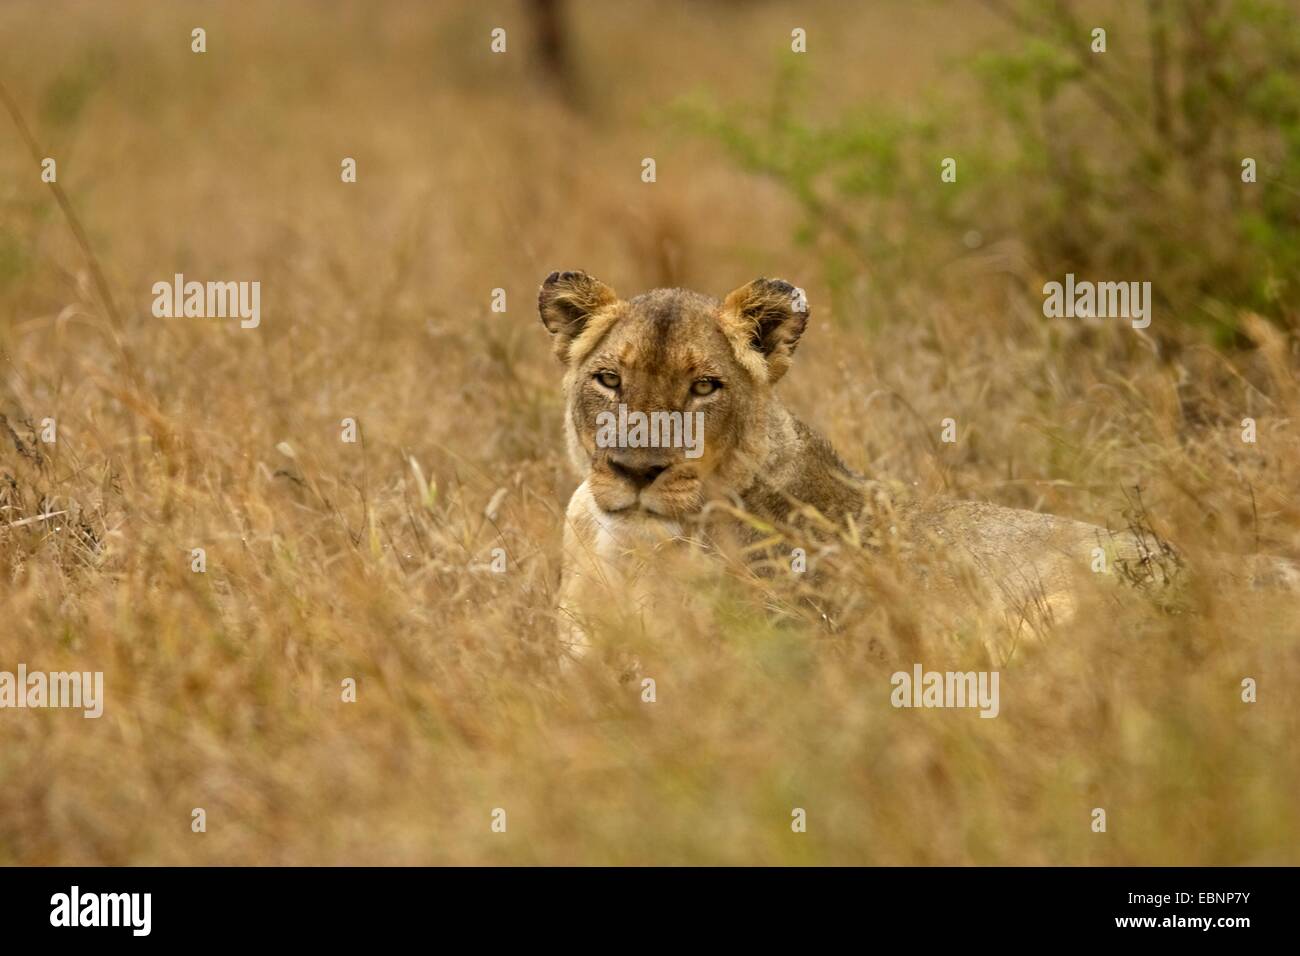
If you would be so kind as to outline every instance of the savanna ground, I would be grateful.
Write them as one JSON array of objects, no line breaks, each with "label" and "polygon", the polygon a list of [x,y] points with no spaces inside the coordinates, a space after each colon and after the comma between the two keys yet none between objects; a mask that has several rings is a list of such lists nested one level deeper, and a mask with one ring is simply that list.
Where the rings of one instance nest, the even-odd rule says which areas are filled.
[{"label": "savanna ground", "polygon": [[[1083,32],[1022,22],[1012,4],[572,3],[571,77],[556,83],[538,62],[528,7],[507,3],[7,3],[0,7],[0,78],[57,172],[117,303],[109,309],[63,212],[7,113],[0,129],[0,670],[103,670],[107,709],[99,721],[64,711],[0,711],[0,862],[9,864],[748,863],[785,864],[1251,864],[1300,862],[1300,610],[1296,596],[1236,586],[1226,554],[1300,552],[1296,206],[1295,6],[1285,3],[1146,5],[1147,15],[1172,17],[1166,37],[1129,4],[1068,5]],[[998,654],[1016,623],[985,616],[961,632],[928,625],[922,596],[865,576],[854,613],[831,628],[776,582],[728,568],[640,629],[602,637],[635,651],[658,699],[600,666],[560,670],[553,642],[561,515],[574,483],[561,452],[559,374],[534,308],[539,280],[561,268],[585,268],[625,294],[676,284],[720,295],[758,275],[780,275],[806,288],[814,317],[781,392],[857,469],[913,488],[1050,511],[1119,528],[1133,521],[1177,543],[1191,573],[1174,596],[1086,586],[1080,615]],[[1041,285],[1068,272],[1156,284],[1153,326],[1043,317]],[[1001,714],[892,709],[888,675],[917,661],[935,670],[1000,668]],[[153,318],[151,285],[174,275],[262,282],[262,323]],[[1095,23],[1111,27],[1104,59],[1087,50]],[[1241,156],[1258,158],[1259,182],[1240,182]],[[488,52],[494,26],[508,28],[508,53]],[[958,183],[939,182],[944,156],[958,158]],[[340,182],[341,158],[357,158],[358,183]],[[792,28],[808,30],[808,54],[790,52]],[[359,421],[361,442],[339,440],[345,417]],[[485,569],[498,546],[509,555],[505,574]],[[190,52],[193,27],[207,29],[207,53]],[[956,444],[938,441],[943,418],[958,423]],[[1242,703],[1244,677],[1258,681],[1258,703]],[[793,807],[807,810],[807,833],[791,832]],[[507,810],[507,832],[490,831],[492,809]],[[1092,808],[1107,810],[1107,833],[1092,832]],[[57,420],[57,442],[39,440],[44,418]],[[656,159],[657,182],[641,181],[642,158]],[[1242,418],[1257,420],[1257,442],[1242,442]]]}]

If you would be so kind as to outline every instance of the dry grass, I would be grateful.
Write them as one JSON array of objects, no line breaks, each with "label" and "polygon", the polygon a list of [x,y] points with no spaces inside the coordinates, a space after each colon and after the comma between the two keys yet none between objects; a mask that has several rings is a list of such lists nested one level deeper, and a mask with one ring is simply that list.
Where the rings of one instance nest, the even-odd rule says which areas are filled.
[{"label": "dry grass", "polygon": [[[1220,354],[1189,338],[1174,356],[1122,324],[1047,322],[980,257],[918,270],[904,315],[830,315],[816,251],[790,241],[797,211],[770,183],[738,173],[718,150],[676,133],[658,110],[698,86],[725,100],[762,85],[786,49],[793,13],[776,4],[584,6],[576,26],[589,107],[579,114],[537,92],[518,6],[383,4],[180,6],[20,3],[0,7],[0,64],[82,217],[124,314],[114,329],[64,222],[7,120],[0,140],[0,668],[104,670],[107,711],[97,722],[66,711],[0,711],[0,863],[533,863],[1212,864],[1299,863],[1300,609],[1294,596],[1237,588],[1213,553],[1300,548],[1297,343],[1257,323],[1253,352]],[[983,667],[1007,624],[983,618],[965,632],[929,625],[923,598],[879,580],[833,634],[773,583],[720,569],[644,629],[608,636],[657,680],[656,704],[599,666],[561,674],[552,647],[561,513],[573,484],[560,452],[560,382],[532,302],[549,269],[584,267],[626,293],[672,283],[720,294],[758,274],[781,274],[807,287],[815,319],[782,391],[860,469],[909,484],[1122,526],[1135,485],[1152,525],[1182,546],[1195,572],[1174,607],[1135,591],[1088,592],[1086,612],[1002,661],[1002,715],[891,709],[889,673],[919,660],[932,669]],[[898,2],[853,12],[827,2],[797,14],[817,45],[809,80],[826,109],[863,93],[904,104],[929,84],[958,83],[940,65],[994,27],[979,15]],[[262,326],[150,316],[151,285],[173,275],[262,281]],[[487,31],[507,24],[514,56],[487,56]],[[85,76],[90,98],[74,117],[59,111]],[[943,417],[960,424],[957,446],[935,443]],[[189,53],[189,29],[207,26],[209,53]],[[509,553],[507,574],[482,571],[495,546]],[[59,442],[43,445],[31,428],[56,417]],[[358,158],[360,182],[339,183],[341,157]],[[339,441],[342,417],[361,422],[360,444]],[[639,182],[644,155],[658,159],[659,183]],[[808,809],[808,833],[790,832],[791,807]],[[1242,444],[1239,421],[1258,418],[1259,442]],[[1242,704],[1239,683],[1257,678],[1260,702]],[[489,832],[492,808],[508,810],[508,833]],[[1109,833],[1091,833],[1089,812],[1108,810]],[[508,313],[488,311],[494,287],[507,289]],[[359,701],[340,702],[340,681],[356,678]],[[207,549],[207,573],[190,572],[193,547]],[[206,808],[208,832],[190,832],[193,807]]]}]

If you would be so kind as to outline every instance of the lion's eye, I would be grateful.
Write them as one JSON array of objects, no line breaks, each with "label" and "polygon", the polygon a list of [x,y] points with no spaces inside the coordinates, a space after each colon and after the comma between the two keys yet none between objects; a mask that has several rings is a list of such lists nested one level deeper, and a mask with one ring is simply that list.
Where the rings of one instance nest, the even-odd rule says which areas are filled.
[{"label": "lion's eye", "polygon": [[698,396],[706,396],[716,391],[721,387],[721,383],[714,379],[699,379],[693,383],[691,390],[692,394]]},{"label": "lion's eye", "polygon": [[595,378],[603,385],[612,390],[618,388],[621,382],[620,376],[614,372],[604,371],[595,374]]}]

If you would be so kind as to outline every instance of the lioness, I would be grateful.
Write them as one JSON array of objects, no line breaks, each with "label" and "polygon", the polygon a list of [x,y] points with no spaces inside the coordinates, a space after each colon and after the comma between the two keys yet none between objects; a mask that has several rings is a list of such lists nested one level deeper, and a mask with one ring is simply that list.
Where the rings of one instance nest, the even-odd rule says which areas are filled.
[{"label": "lioness", "polygon": [[[625,301],[604,284],[582,272],[554,272],[540,285],[539,312],[564,371],[566,445],[571,463],[582,480],[567,508],[559,607],[565,639],[576,652],[586,646],[586,622],[605,607],[641,593],[652,551],[692,533],[695,528],[742,511],[771,526],[795,523],[867,527],[879,513],[880,487],[849,470],[825,439],[786,410],[773,389],[787,371],[809,316],[804,292],[785,281],[759,278],[718,300],[681,289],[658,289]],[[1145,576],[1164,579],[1179,561],[1166,544],[1126,531],[1118,534],[1067,518],[968,501],[890,502],[890,532],[901,526],[912,541],[939,558],[929,583],[943,585],[974,574],[985,579],[989,596],[1013,606],[1029,600],[1053,616],[1071,613],[1077,574],[1097,569],[1098,555],[1139,568]],[[659,420],[660,429],[610,442],[611,422],[634,411]],[[692,451],[653,439],[685,435],[684,423],[703,422],[702,442]]]}]

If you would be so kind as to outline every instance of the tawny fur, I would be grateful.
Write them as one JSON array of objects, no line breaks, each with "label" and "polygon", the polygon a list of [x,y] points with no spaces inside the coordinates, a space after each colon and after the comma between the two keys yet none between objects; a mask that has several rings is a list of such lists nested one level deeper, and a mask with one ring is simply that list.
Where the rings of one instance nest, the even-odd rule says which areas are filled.
[{"label": "tawny fur", "polygon": [[[881,486],[848,469],[825,439],[789,412],[774,392],[808,323],[803,291],[781,280],[757,279],[719,301],[681,289],[659,289],[626,301],[583,272],[553,273],[540,287],[539,309],[565,370],[566,445],[580,484],[567,509],[559,612],[563,641],[576,652],[585,647],[590,623],[611,611],[653,614],[656,556],[691,529],[717,523],[713,504],[725,504],[724,515],[740,510],[770,525],[808,525],[812,515],[838,526],[868,527],[880,517]],[[925,567],[920,576],[924,587],[951,589],[975,576],[987,600],[1010,612],[1031,605],[1058,622],[1074,613],[1080,576],[1096,570],[1099,548],[1109,563],[1137,569],[1137,575],[1164,581],[1179,561],[1165,543],[1052,515],[969,501],[899,499],[887,492],[888,534],[901,535]],[[603,449],[594,441],[596,415],[621,403],[644,410],[703,411],[706,420],[705,455],[696,462],[661,451]],[[638,493],[620,475],[652,460],[665,470]],[[691,383],[708,379],[721,383],[712,394],[695,398]],[[1284,578],[1300,578],[1293,569],[1274,562],[1269,572]],[[616,388],[601,385],[603,372]]]}]

